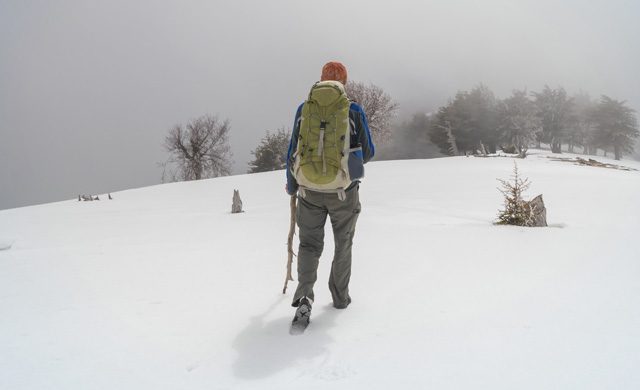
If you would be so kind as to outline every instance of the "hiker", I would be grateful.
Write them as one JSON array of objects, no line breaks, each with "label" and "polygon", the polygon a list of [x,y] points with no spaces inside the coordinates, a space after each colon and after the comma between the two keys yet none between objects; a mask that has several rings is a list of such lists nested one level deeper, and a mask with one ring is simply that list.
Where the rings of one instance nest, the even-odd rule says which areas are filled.
[{"label": "hiker", "polygon": [[[347,82],[347,70],[340,62],[329,62],[322,68],[321,81],[314,85],[307,101],[298,107],[287,157],[287,193],[292,196],[299,193],[296,215],[300,242],[297,261],[298,285],[291,305],[297,308],[293,326],[297,322],[304,328],[308,324],[314,296],[313,288],[317,278],[317,270],[324,245],[324,226],[328,215],[331,221],[335,243],[335,251],[329,279],[329,287],[335,308],[344,310],[351,302],[348,286],[351,274],[352,246],[356,223],[361,209],[359,198],[359,179],[365,174],[362,165],[373,157],[375,152],[364,112],[361,107],[347,99],[343,89]],[[331,88],[331,93],[342,90],[342,120],[335,119],[335,123],[344,123],[344,131],[350,142],[338,156],[349,154],[348,168],[344,167],[346,159],[342,158],[342,169],[348,171],[352,179],[335,190],[331,184],[314,184],[331,175],[332,169],[330,149],[338,149],[327,134],[333,131],[330,120],[319,118],[314,126],[313,118],[322,116],[313,112],[312,96],[315,90],[322,87]],[[361,173],[354,173],[351,169],[351,159],[359,161]],[[332,176],[344,176],[343,172],[339,170]],[[330,113],[330,117],[339,118],[339,114]],[[303,179],[305,168],[308,173]]]}]

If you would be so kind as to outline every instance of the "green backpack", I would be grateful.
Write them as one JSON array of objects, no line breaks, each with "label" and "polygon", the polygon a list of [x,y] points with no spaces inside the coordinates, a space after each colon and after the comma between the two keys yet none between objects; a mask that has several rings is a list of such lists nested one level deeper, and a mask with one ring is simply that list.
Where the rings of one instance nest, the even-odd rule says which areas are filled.
[{"label": "green backpack", "polygon": [[354,171],[349,169],[350,161],[356,159],[354,152],[361,151],[361,147],[351,149],[351,127],[349,117],[350,102],[346,94],[342,83],[335,81],[323,81],[313,85],[307,99],[302,108],[300,119],[300,128],[294,167],[294,176],[301,189],[301,194],[304,198],[304,188],[321,192],[336,192],[342,201],[346,196],[345,189],[355,180],[362,176],[358,173],[359,177],[353,177]]}]

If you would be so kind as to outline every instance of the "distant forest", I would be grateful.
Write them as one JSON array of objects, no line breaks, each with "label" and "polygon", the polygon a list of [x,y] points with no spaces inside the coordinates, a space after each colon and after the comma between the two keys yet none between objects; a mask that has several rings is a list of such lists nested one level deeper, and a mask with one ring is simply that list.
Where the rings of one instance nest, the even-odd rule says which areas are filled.
[{"label": "distant forest", "polygon": [[619,101],[604,95],[595,100],[585,93],[578,93],[570,97],[562,86],[555,89],[545,86],[541,92],[529,92],[525,90],[513,90],[512,95],[505,99],[497,99],[489,87],[481,84],[469,91],[460,91],[435,113],[418,113],[410,120],[395,125],[390,142],[380,146],[377,159],[405,159],[485,153],[494,153],[501,149],[518,154],[532,147],[549,146],[554,153],[565,151],[595,155],[600,150],[606,155],[610,152],[616,160],[634,153],[634,144],[640,133],[635,111],[627,106],[625,101]]}]

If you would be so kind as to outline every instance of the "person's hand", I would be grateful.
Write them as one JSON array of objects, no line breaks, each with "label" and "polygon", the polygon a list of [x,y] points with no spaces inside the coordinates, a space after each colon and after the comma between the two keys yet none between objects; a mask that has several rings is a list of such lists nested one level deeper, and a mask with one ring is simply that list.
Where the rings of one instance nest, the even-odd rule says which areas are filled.
[{"label": "person's hand", "polygon": [[293,193],[290,192],[288,187],[288,183],[286,184],[285,185],[285,190],[287,194],[291,196],[296,195],[296,193],[297,191]]}]

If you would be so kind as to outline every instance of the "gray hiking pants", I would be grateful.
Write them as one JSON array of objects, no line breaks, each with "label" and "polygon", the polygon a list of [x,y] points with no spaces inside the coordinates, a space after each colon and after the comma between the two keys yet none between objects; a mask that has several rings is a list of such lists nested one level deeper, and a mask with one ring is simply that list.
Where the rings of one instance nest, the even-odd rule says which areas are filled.
[{"label": "gray hiking pants", "polygon": [[329,280],[329,286],[335,308],[345,308],[350,302],[348,285],[350,280],[352,259],[352,244],[357,220],[361,209],[358,190],[358,186],[346,192],[346,199],[342,202],[335,193],[327,193],[315,192],[307,190],[304,198],[299,197],[297,209],[297,222],[299,229],[299,237],[300,243],[297,257],[298,285],[293,300],[293,307],[297,306],[299,299],[305,296],[313,300],[314,296],[313,288],[317,278],[317,271],[324,244],[325,224],[328,214],[332,225],[335,244],[335,250]]}]

